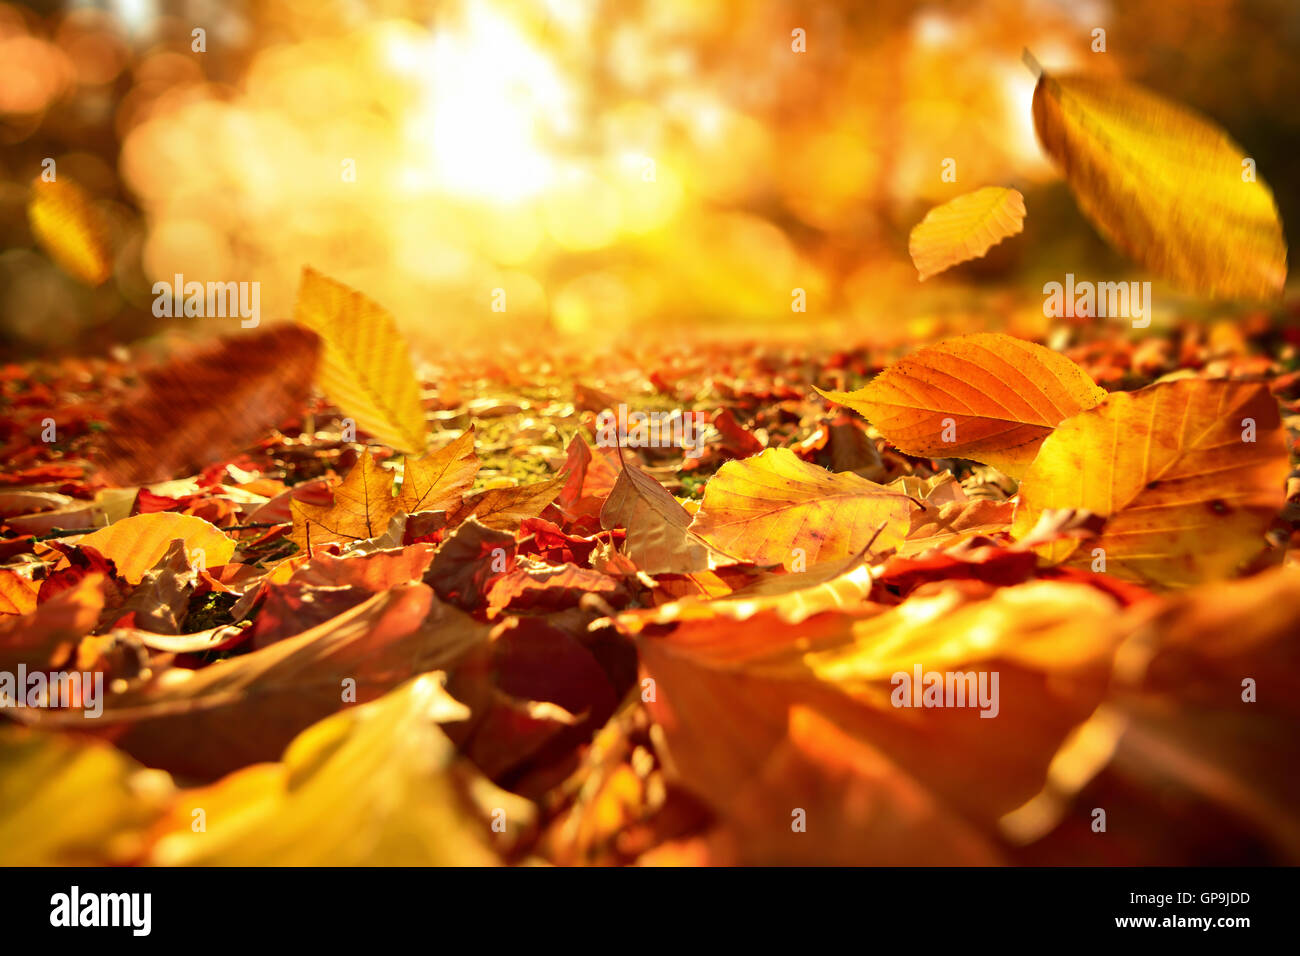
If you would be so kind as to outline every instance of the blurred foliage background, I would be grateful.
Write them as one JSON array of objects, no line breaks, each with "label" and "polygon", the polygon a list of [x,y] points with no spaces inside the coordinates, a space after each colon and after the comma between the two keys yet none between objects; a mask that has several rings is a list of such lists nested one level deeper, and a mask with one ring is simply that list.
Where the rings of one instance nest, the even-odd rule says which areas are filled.
[{"label": "blurred foliage background", "polygon": [[[1025,46],[1048,68],[1125,76],[1208,114],[1244,146],[1274,190],[1285,225],[1298,220],[1300,5],[1290,0],[969,0],[965,2],[696,0],[113,0],[97,3],[0,4],[0,343],[6,357],[101,349],[182,325],[195,335],[234,331],[238,319],[156,319],[151,312],[153,281],[260,281],[263,322],[290,316],[301,267],[307,263],[360,289],[392,310],[416,343],[444,347],[657,334],[917,335],[938,320],[1032,330],[1041,323],[1042,282],[1070,271],[1109,280],[1140,277],[1095,235],[1038,149],[1029,112],[1034,79],[1020,61]],[[1027,197],[1026,231],[980,260],[919,286],[907,253],[907,234],[929,206],[984,185],[1016,185]],[[89,191],[110,223],[115,261],[112,279],[94,290],[61,273],[34,244],[25,212],[31,183],[45,158]],[[1157,283],[1157,309],[1191,308]],[[807,313],[791,312],[792,289],[806,290]],[[1106,52],[1093,52],[1095,28],[1106,30]],[[941,179],[946,158],[955,160],[956,182]],[[795,52],[794,30],[804,30],[806,52]]]}]

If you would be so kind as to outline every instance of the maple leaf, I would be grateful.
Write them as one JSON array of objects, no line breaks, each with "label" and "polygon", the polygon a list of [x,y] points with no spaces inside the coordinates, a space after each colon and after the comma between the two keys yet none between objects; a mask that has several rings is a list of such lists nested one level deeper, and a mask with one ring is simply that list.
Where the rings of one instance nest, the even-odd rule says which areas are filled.
[{"label": "maple leaf", "polygon": [[398,501],[393,495],[394,473],[382,467],[370,451],[365,450],[339,486],[335,489],[333,502],[326,506],[293,499],[291,503],[293,526],[289,538],[308,554],[314,549],[333,542],[349,543],[378,537],[387,531],[389,522],[399,511]]},{"label": "maple leaf", "polygon": [[466,497],[448,513],[448,523],[454,525],[472,517],[484,526],[500,530],[517,528],[524,519],[539,516],[554,499],[564,485],[565,476],[561,474],[549,480],[517,486],[488,489]]},{"label": "maple leaf", "polygon": [[398,510],[409,514],[424,511],[449,510],[460,503],[464,491],[470,488],[479,468],[479,462],[474,451],[474,433],[471,429],[445,447],[419,458],[407,457],[404,462],[402,483],[397,500]]}]

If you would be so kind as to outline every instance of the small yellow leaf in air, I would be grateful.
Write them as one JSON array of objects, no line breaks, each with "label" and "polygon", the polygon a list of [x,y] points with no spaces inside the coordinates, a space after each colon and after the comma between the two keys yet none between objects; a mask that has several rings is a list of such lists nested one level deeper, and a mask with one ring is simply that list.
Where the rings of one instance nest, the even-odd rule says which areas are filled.
[{"label": "small yellow leaf in air", "polygon": [[912,230],[909,240],[909,251],[922,281],[961,262],[981,257],[994,245],[1006,238],[1021,232],[1026,211],[1022,195],[1015,189],[999,187],[985,187],[961,196],[929,211],[923,220]]},{"label": "small yellow leaf in air", "polygon": [[29,220],[33,234],[42,248],[62,270],[85,284],[97,287],[111,275],[112,263],[108,224],[101,212],[95,207],[91,198],[81,187],[65,179],[46,181],[38,179],[34,184],[28,207]]}]

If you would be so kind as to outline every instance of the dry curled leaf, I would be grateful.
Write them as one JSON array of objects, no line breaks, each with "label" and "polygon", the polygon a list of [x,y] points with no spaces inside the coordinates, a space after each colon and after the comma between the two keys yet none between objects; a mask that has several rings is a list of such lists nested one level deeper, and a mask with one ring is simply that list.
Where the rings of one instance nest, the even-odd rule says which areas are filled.
[{"label": "dry curled leaf", "polygon": [[365,451],[335,491],[332,504],[320,505],[294,499],[291,503],[293,529],[289,536],[302,551],[309,553],[314,549],[333,542],[348,543],[372,539],[385,533],[391,520],[398,510],[398,501],[393,495],[394,474],[380,465],[371,452]]},{"label": "dry curled leaf", "polygon": [[463,493],[470,488],[480,466],[474,450],[474,433],[471,429],[446,446],[419,458],[407,457],[404,462],[401,488],[397,499],[398,509],[408,514],[425,511],[448,510],[459,504]]},{"label": "dry curled leaf", "polygon": [[602,526],[607,529],[624,528],[627,532],[625,551],[639,569],[649,574],[686,573],[705,570],[713,566],[716,558],[709,545],[690,529],[691,515],[657,480],[630,462],[625,462],[600,513]]},{"label": "dry curled leaf", "polygon": [[556,498],[564,483],[564,475],[549,480],[510,487],[488,489],[464,498],[460,504],[447,514],[449,523],[455,524],[472,517],[488,528],[514,530],[524,519],[538,516]]}]

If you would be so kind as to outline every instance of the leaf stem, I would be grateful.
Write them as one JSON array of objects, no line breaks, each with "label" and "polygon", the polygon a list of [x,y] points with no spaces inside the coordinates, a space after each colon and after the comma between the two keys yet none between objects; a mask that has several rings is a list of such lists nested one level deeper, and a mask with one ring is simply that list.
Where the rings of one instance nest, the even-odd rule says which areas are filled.
[{"label": "leaf stem", "polygon": [[1026,46],[1022,51],[1022,60],[1026,66],[1034,75],[1036,79],[1041,78],[1044,71],[1041,65]]}]

